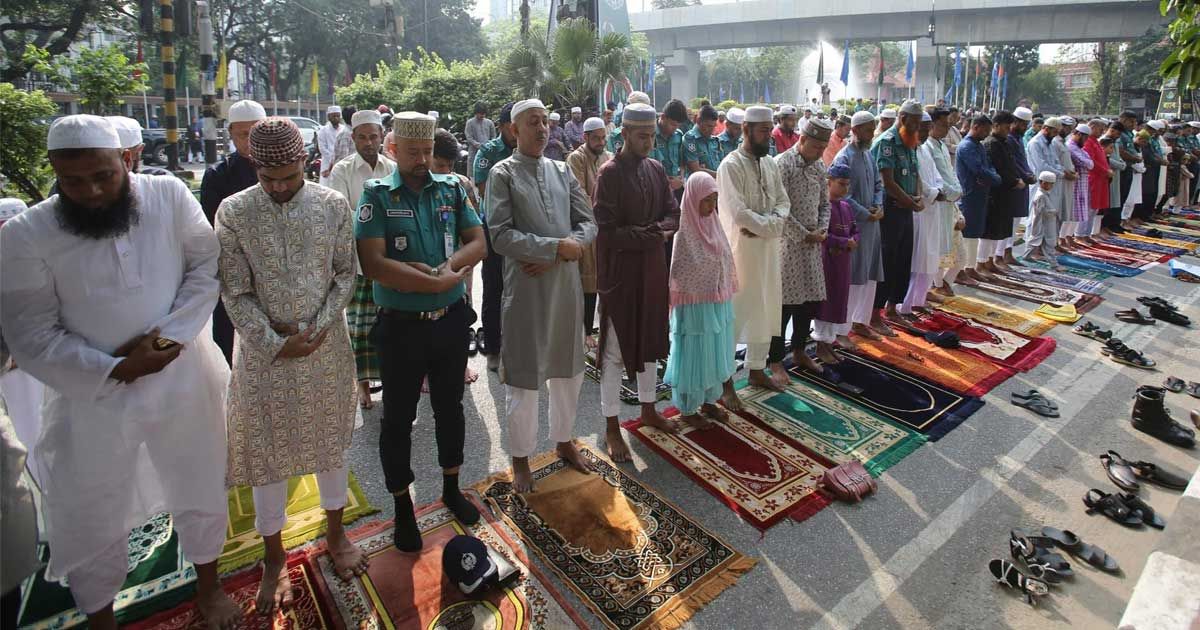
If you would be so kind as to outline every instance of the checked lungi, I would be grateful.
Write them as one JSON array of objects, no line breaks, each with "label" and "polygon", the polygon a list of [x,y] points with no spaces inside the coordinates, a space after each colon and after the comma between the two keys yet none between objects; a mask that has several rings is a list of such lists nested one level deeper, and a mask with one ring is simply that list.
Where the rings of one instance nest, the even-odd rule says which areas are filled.
[{"label": "checked lungi", "polygon": [[357,373],[357,380],[381,380],[379,356],[370,340],[370,332],[376,322],[378,309],[373,299],[373,282],[366,276],[360,274],[356,276],[352,298],[346,310],[351,342],[355,357]]}]

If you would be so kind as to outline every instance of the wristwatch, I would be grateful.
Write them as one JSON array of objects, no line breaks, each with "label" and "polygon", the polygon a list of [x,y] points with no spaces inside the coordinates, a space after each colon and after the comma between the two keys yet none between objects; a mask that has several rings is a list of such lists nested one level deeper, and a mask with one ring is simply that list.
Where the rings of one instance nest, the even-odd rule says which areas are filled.
[{"label": "wristwatch", "polygon": [[436,267],[438,268],[433,268],[431,272],[430,272],[432,276],[437,277],[439,277],[442,271],[440,267]]}]

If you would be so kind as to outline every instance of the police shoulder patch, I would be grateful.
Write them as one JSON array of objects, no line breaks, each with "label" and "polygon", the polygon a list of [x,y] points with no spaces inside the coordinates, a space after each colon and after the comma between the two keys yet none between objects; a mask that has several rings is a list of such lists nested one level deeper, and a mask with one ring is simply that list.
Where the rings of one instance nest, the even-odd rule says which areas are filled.
[{"label": "police shoulder patch", "polygon": [[687,146],[687,150],[690,152],[696,152],[697,150],[697,145],[694,143],[688,143]]},{"label": "police shoulder patch", "polygon": [[357,215],[357,220],[364,223],[372,221],[373,215],[373,205],[369,203],[363,204],[358,208]]},{"label": "police shoulder patch", "polygon": [[476,161],[477,168],[481,168],[486,169],[489,165],[489,161],[484,156],[479,156]]},{"label": "police shoulder patch", "polygon": [[893,155],[893,150],[890,145],[886,143],[881,146],[881,151],[882,155],[890,157]]}]

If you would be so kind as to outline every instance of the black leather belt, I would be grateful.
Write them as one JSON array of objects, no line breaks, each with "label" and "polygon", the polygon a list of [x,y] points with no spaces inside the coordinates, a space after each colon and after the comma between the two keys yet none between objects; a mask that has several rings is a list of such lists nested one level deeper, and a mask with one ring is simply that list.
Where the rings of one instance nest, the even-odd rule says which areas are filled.
[{"label": "black leather belt", "polygon": [[423,312],[398,310],[380,306],[379,315],[405,320],[420,321],[437,321],[453,311],[466,305],[465,298],[456,301],[449,306],[436,310]]}]

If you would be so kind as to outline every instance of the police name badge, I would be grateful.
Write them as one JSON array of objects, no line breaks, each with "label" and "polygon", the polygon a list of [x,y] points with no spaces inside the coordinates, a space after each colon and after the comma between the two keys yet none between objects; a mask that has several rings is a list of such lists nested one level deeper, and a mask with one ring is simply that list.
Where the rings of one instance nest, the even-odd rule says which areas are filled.
[{"label": "police name badge", "polygon": [[357,213],[357,220],[364,223],[372,221],[373,215],[373,205],[368,203],[360,206]]},{"label": "police name badge", "polygon": [[406,250],[408,245],[406,236],[396,236],[393,241],[394,247],[398,252],[402,252]]}]

